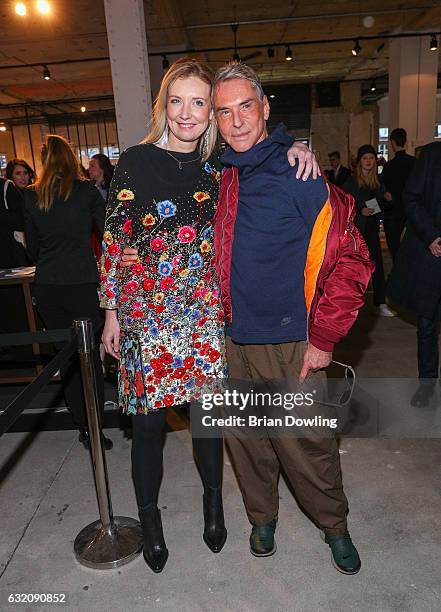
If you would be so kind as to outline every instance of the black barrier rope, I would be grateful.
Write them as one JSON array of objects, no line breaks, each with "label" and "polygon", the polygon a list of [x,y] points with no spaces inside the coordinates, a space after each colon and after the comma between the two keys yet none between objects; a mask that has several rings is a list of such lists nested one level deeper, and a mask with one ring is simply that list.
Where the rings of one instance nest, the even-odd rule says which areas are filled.
[{"label": "black barrier rope", "polygon": [[[49,381],[65,362],[74,354],[77,349],[77,338],[75,335],[66,346],[55,356],[38,376],[8,405],[0,416],[0,437],[6,432],[20,416],[30,402]],[[54,330],[57,332],[64,332],[65,335],[64,339],[71,337],[71,330]],[[28,338],[27,344],[34,342],[34,339],[28,339],[36,334],[30,333],[24,333]],[[56,334],[57,340],[59,342],[62,336]],[[20,334],[6,334],[9,336],[16,336]]]},{"label": "black barrier rope", "polygon": [[25,332],[2,334],[0,336],[0,347],[11,346],[18,346],[27,345],[35,343],[42,344],[68,341],[72,337],[72,333],[71,329],[59,329],[55,330],[49,330],[33,332]]}]

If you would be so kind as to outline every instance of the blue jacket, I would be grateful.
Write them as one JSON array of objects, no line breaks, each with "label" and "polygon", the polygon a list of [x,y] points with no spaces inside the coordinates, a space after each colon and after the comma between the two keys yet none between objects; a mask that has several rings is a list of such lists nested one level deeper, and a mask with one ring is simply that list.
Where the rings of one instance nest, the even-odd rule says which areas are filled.
[{"label": "blue jacket", "polygon": [[294,169],[288,163],[287,152],[293,140],[281,123],[268,137],[245,152],[237,153],[229,148],[222,157],[223,164],[237,167],[239,182],[238,207],[234,230],[230,284],[233,313],[232,323],[227,328],[227,333],[237,342],[250,344],[259,343],[278,343],[305,340],[307,312],[304,289],[304,272],[310,238],[317,217],[328,197],[328,193],[323,179],[296,180]]}]

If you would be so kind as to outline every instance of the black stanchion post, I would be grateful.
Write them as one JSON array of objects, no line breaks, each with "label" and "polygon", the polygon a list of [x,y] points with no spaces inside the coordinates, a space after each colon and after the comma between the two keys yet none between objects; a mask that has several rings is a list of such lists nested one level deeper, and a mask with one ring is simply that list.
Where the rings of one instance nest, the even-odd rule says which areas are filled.
[{"label": "black stanchion post", "polygon": [[74,320],[74,326],[78,341],[78,346],[87,415],[92,465],[99,510],[100,520],[94,522],[84,528],[77,536],[74,543],[75,556],[80,563],[88,567],[99,569],[116,568],[131,561],[138,555],[142,547],[142,532],[139,522],[129,517],[113,516],[105,456],[103,449],[103,443],[99,417],[98,400],[93,355],[94,345],[92,324],[89,319]]}]

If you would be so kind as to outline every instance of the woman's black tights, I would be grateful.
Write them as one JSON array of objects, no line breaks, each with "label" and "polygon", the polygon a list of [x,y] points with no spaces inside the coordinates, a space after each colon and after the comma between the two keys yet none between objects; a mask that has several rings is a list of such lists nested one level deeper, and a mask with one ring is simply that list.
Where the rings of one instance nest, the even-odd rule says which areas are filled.
[{"label": "woman's black tights", "polygon": [[[162,474],[163,458],[163,446],[166,423],[166,409],[164,408],[147,415],[141,414],[132,416],[133,431],[132,436],[132,472],[138,506],[145,507],[152,503],[157,503]],[[221,486],[222,480],[223,458],[223,438],[198,438],[192,437],[195,459],[200,473],[204,488],[209,487],[216,488]]]}]

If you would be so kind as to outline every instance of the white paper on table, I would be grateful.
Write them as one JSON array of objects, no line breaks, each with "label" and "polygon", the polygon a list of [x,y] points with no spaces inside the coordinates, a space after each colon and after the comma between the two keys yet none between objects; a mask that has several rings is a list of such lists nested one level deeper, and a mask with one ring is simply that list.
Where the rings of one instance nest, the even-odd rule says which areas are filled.
[{"label": "white paper on table", "polygon": [[374,214],[382,212],[378,202],[376,198],[373,198],[365,202],[365,206],[369,208],[374,209],[375,213]]}]

